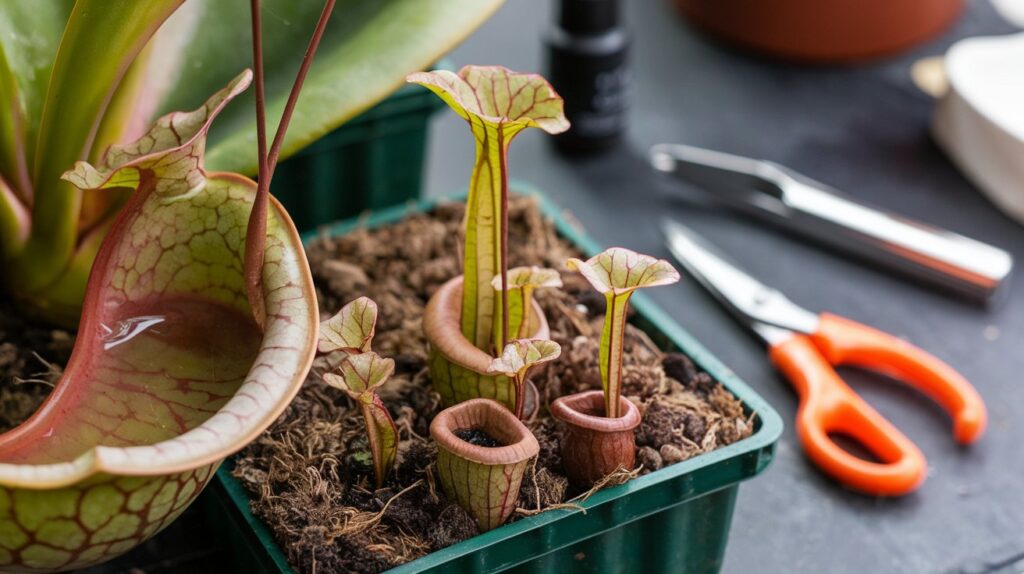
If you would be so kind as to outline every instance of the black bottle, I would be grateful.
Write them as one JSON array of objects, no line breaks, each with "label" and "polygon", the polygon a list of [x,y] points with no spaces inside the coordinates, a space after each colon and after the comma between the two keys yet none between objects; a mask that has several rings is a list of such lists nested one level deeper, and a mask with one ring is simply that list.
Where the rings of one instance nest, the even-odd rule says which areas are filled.
[{"label": "black bottle", "polygon": [[565,100],[565,113],[572,125],[568,132],[555,137],[554,141],[559,148],[568,152],[585,152],[601,150],[614,146],[618,142],[625,127],[625,118],[630,77],[627,68],[627,55],[629,39],[619,22],[619,0],[558,0],[558,22],[548,35],[548,77],[554,87]]}]

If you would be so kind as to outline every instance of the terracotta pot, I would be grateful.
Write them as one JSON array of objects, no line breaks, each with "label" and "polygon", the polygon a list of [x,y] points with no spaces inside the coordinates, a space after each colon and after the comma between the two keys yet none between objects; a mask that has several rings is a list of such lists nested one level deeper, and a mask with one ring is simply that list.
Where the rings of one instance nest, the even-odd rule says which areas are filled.
[{"label": "terracotta pot", "polygon": [[[529,460],[539,453],[539,444],[527,427],[509,410],[495,401],[487,399],[472,399],[446,409],[437,415],[430,425],[430,435],[438,445],[437,469],[446,495],[465,509],[474,517],[481,531],[486,531],[501,525],[514,510],[522,478]],[[475,429],[483,432],[502,445],[494,447],[475,445],[460,438],[454,433],[464,429]]]},{"label": "terracotta pot", "polygon": [[616,418],[604,417],[604,395],[602,391],[589,391],[559,398],[551,404],[551,414],[565,424],[565,430],[562,436],[561,447],[564,470],[574,485],[586,488],[620,467],[631,469],[635,466],[635,446],[634,429],[642,422],[638,408],[623,396],[619,398],[623,416]]},{"label": "terracotta pot", "polygon": [[849,62],[892,54],[935,36],[953,22],[963,9],[964,0],[675,0],[676,5],[688,19],[718,37],[756,51],[797,60],[821,62]]},{"label": "terracotta pot", "polygon": [[[424,312],[423,327],[429,344],[428,365],[433,386],[440,395],[445,406],[450,406],[474,398],[488,398],[498,401],[513,411],[515,407],[514,384],[506,375],[488,375],[487,371],[494,357],[478,348],[462,334],[460,327],[463,277],[459,276],[447,282],[432,296]],[[534,311],[538,319],[538,328],[531,338],[547,339],[550,335],[547,321],[540,306],[534,301]],[[536,413],[527,410],[523,417],[528,420]]]}]

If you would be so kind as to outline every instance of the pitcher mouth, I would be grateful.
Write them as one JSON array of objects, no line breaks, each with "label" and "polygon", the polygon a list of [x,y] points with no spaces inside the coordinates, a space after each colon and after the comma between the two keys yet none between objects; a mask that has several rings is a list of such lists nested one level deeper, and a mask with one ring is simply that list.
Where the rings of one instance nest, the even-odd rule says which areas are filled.
[{"label": "pitcher mouth", "polygon": [[631,431],[640,424],[641,420],[639,409],[630,401],[624,397],[619,396],[620,408],[623,413],[619,418],[611,418],[603,416],[604,410],[604,395],[602,391],[594,390],[558,398],[551,405],[550,409],[553,416],[564,422],[580,427],[606,433]]},{"label": "pitcher mouth", "polygon": [[[513,464],[531,458],[539,453],[539,443],[526,426],[510,411],[498,402],[488,399],[479,398],[466,401],[444,410],[435,417],[430,426],[431,437],[443,448],[462,458],[481,464],[494,465]],[[455,431],[463,429],[479,429],[505,446],[488,447],[472,444],[456,436]]]},{"label": "pitcher mouth", "polygon": [[[423,326],[428,342],[447,359],[479,374],[493,376],[488,370],[495,357],[478,348],[463,335],[460,323],[461,319],[462,289],[464,277],[460,275],[444,283],[430,299],[424,312]],[[539,304],[533,300],[533,309],[538,321],[538,328],[529,338],[550,339],[550,333],[547,321]]]}]

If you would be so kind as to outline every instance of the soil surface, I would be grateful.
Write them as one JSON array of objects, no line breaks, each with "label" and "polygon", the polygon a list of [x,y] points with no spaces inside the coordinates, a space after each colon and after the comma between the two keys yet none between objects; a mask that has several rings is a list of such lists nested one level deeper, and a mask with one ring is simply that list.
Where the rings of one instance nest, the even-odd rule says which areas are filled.
[{"label": "soil surface", "polygon": [[[426,301],[440,285],[460,272],[460,234],[463,204],[441,204],[430,214],[414,214],[397,224],[375,230],[362,229],[340,238],[323,235],[307,248],[324,319],[349,301],[365,294],[379,303],[379,318],[373,350],[396,360],[396,373],[380,392],[401,433],[396,469],[384,488],[373,491],[372,465],[361,414],[344,394],[321,383],[316,367],[293,403],[271,428],[235,458],[234,473],[253,494],[253,509],[271,528],[292,565],[300,572],[378,572],[477,535],[476,525],[463,510],[447,501],[432,467],[437,449],[429,438],[429,423],[439,410],[439,396],[430,389],[421,319]],[[581,500],[563,474],[558,446],[559,428],[545,406],[559,396],[600,387],[598,345],[605,301],[581,277],[564,269],[565,259],[581,254],[555,233],[553,225],[542,217],[534,199],[513,198],[510,211],[509,266],[533,264],[562,270],[565,287],[536,292],[551,327],[552,338],[563,346],[562,358],[532,377],[539,389],[543,408],[530,426],[540,444],[540,454],[524,478],[513,521],[553,506]],[[744,412],[740,402],[683,355],[661,352],[642,331],[630,328],[625,345],[624,394],[638,405],[645,418],[636,433],[639,468],[607,477],[605,487],[750,436],[754,415]]]},{"label": "soil surface", "polygon": [[43,325],[23,317],[17,305],[4,298],[0,298],[0,432],[6,432],[31,416],[52,390],[69,358],[74,342],[74,335],[68,331]]},{"label": "soil surface", "polygon": [[506,446],[482,430],[474,428],[467,429],[457,429],[453,434],[460,439],[473,445],[491,448]]}]

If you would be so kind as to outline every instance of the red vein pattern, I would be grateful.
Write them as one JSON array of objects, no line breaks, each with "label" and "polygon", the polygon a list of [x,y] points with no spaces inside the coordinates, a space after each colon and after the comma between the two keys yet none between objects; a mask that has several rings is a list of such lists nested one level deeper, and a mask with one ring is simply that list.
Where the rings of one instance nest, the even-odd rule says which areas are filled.
[{"label": "red vein pattern", "polygon": [[[522,478],[530,460],[539,453],[539,446],[534,436],[512,413],[494,401],[483,399],[473,399],[447,409],[437,415],[431,425],[430,434],[438,446],[436,469],[446,495],[468,511],[475,519],[481,531],[487,531],[503,524],[514,510]],[[470,444],[457,437],[454,432],[461,429],[478,429],[498,441],[503,446],[487,447]]]},{"label": "red vein pattern", "polygon": [[[563,113],[562,100],[546,80],[540,75],[517,73],[499,66],[466,66],[457,73],[443,70],[410,74],[407,80],[427,87],[444,100],[457,114],[468,122],[476,143],[476,158],[470,181],[465,224],[464,281],[461,306],[458,319],[463,337],[477,348],[486,352],[498,352],[510,336],[505,319],[510,314],[507,290],[494,291],[490,284],[496,276],[507,277],[507,209],[508,187],[507,153],[513,138],[525,128],[536,127],[553,134],[565,131],[569,125]],[[488,396],[475,394],[471,377],[448,379],[461,388],[456,393],[471,396]],[[430,364],[438,364],[437,376],[445,374],[439,365],[443,358],[434,357]]]},{"label": "red vein pattern", "polygon": [[298,391],[315,353],[318,318],[311,278],[299,238],[286,214],[275,204],[267,237],[267,258],[263,269],[267,320],[262,334],[252,320],[242,273],[245,230],[255,193],[255,182],[232,174],[210,174],[201,169],[206,130],[216,113],[249,83],[250,74],[244,73],[195,112],[165,115],[149,133],[135,143],[110,149],[101,168],[80,163],[65,178],[87,189],[127,186],[137,188],[100,248],[88,287],[79,337],[66,371],[49,399],[29,421],[0,437],[0,571],[50,571],[90,565],[121,554],[162,529],[196,497],[221,461],[268,426]]}]

